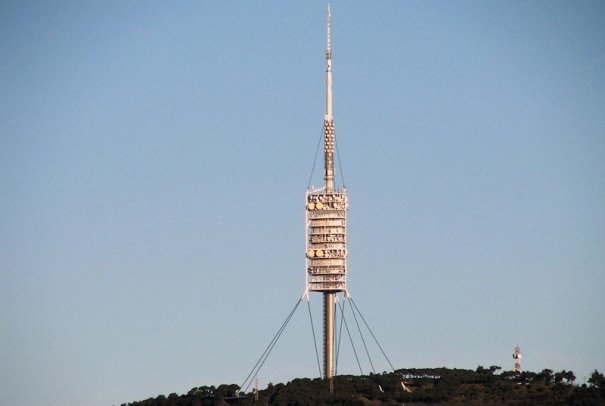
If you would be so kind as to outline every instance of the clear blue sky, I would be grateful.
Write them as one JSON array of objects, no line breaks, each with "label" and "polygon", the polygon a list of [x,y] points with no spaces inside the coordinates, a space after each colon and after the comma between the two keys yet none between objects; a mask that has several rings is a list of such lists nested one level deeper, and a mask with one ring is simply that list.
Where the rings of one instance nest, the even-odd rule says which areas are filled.
[{"label": "clear blue sky", "polygon": [[[0,1],[0,385],[3,405],[110,405],[187,391],[194,386],[241,383],[304,289],[304,198],[323,121],[325,82],[325,1],[142,2],[138,1]],[[395,367],[450,367],[475,369],[479,364],[512,368],[513,346],[522,345],[524,370],[574,370],[580,383],[594,368],[605,372],[605,3],[601,1],[413,1],[333,2],[334,111],[339,152],[349,197],[349,289]],[[306,308],[299,309],[259,376],[260,386],[318,374]],[[359,373],[350,355],[342,359],[341,373]],[[321,296],[311,296],[316,322],[320,320]],[[389,370],[387,363],[376,356],[377,370]]]}]

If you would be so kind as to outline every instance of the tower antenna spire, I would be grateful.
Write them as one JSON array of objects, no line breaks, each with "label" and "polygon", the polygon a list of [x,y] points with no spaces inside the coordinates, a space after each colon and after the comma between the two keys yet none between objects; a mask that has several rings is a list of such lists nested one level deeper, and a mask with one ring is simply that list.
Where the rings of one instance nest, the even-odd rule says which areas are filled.
[{"label": "tower antenna spire", "polygon": [[331,16],[330,5],[328,2],[327,15],[327,49],[328,51],[331,50]]},{"label": "tower antenna spire", "polygon": [[327,38],[326,61],[326,109],[324,121],[324,130],[325,174],[326,190],[328,193],[333,191],[334,173],[334,158],[333,160],[335,146],[334,135],[334,126],[332,108],[332,62],[331,39],[331,15],[330,6],[328,2],[327,19]]}]

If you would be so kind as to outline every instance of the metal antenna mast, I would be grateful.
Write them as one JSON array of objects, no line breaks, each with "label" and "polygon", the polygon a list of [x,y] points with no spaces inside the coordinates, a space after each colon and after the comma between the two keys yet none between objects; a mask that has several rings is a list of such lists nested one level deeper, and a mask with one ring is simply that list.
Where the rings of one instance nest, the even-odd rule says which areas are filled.
[{"label": "metal antenna mast", "polygon": [[326,80],[326,110],[324,120],[324,139],[325,187],[307,191],[306,199],[307,255],[307,283],[306,292],[313,291],[323,293],[324,301],[324,323],[323,327],[324,335],[324,378],[330,381],[330,392],[333,392],[332,379],[334,375],[334,319],[335,297],[338,292],[347,292],[346,287],[346,215],[348,207],[348,200],[346,190],[334,190],[334,153],[335,149],[334,124],[332,110],[332,62],[331,39],[331,11],[328,3],[327,22]]},{"label": "metal antenna mast", "polygon": [[326,62],[326,111],[324,121],[324,130],[325,174],[325,180],[326,192],[330,194],[333,190],[334,172],[334,125],[332,110],[332,63],[331,40],[331,14],[329,5],[328,4],[327,21],[327,39]]},{"label": "metal antenna mast", "polygon": [[514,372],[516,373],[520,373],[521,371],[521,357],[522,359],[521,350],[518,344],[515,348],[513,355],[514,363]]}]

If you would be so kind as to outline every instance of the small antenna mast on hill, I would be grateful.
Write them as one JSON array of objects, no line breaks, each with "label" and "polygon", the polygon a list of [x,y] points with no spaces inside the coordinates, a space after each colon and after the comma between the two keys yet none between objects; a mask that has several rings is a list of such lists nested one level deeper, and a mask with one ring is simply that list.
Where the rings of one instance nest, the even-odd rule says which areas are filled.
[{"label": "small antenna mast on hill", "polygon": [[514,372],[516,373],[520,373],[521,371],[521,357],[522,359],[521,350],[518,344],[515,348],[513,355],[514,363]]}]

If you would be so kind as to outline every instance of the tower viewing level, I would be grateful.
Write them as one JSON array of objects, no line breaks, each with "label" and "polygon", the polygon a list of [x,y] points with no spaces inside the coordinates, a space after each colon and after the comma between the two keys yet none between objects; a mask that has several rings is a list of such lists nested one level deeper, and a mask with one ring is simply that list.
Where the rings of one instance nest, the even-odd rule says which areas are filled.
[{"label": "tower viewing level", "polygon": [[340,292],[347,292],[346,280],[347,268],[346,262],[347,254],[347,223],[346,219],[348,206],[347,194],[345,189],[335,190],[334,184],[335,168],[334,162],[335,142],[334,122],[332,111],[332,61],[331,38],[331,12],[328,4],[327,21],[326,80],[326,108],[323,127],[324,145],[324,173],[325,187],[306,191],[306,226],[307,230],[306,249],[306,290],[313,292],[322,292],[324,299],[324,379],[331,379],[334,374],[334,317],[335,295]]}]

